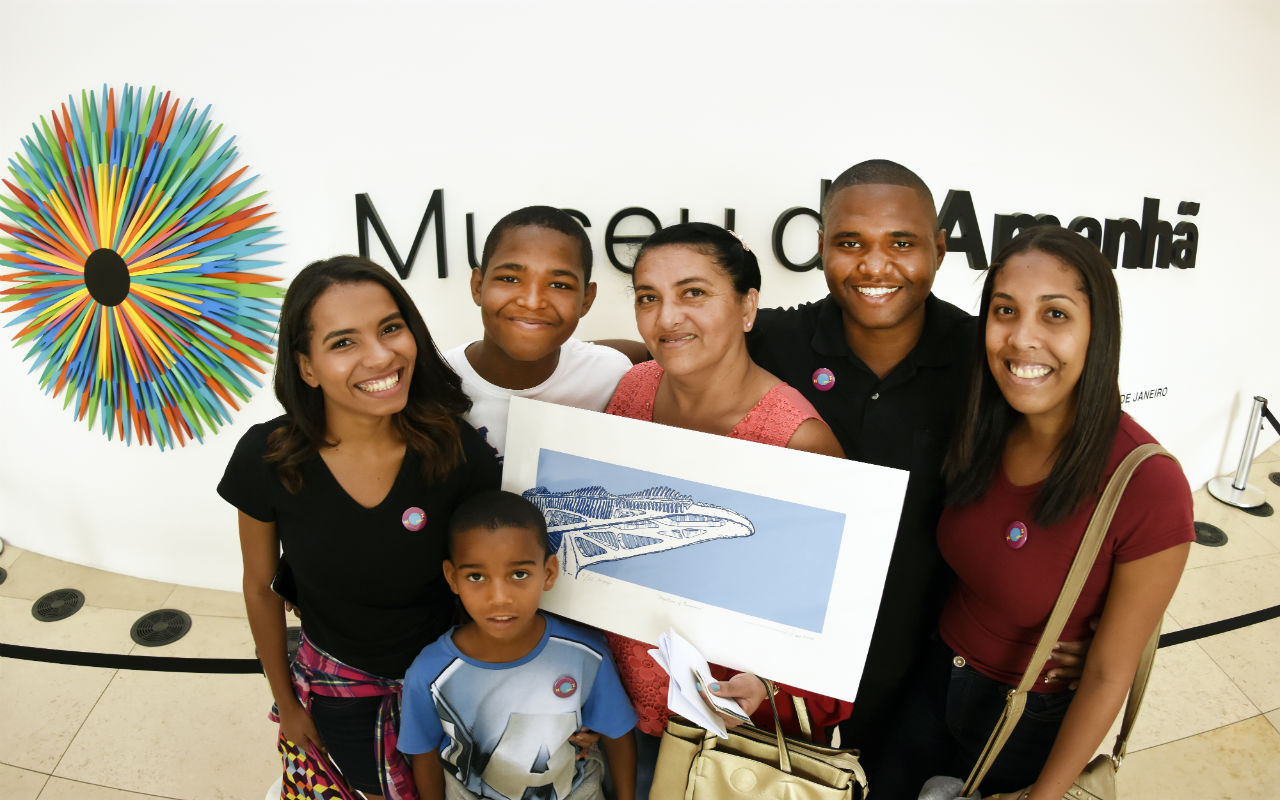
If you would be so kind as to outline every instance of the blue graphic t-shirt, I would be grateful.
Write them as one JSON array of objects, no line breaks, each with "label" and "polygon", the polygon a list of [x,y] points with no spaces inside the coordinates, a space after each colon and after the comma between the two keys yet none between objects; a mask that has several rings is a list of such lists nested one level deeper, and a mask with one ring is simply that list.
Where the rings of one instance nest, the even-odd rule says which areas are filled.
[{"label": "blue graphic t-shirt", "polygon": [[418,754],[439,750],[442,761],[474,795],[497,800],[521,800],[529,789],[541,787],[533,796],[564,800],[581,780],[581,765],[568,738],[583,725],[614,739],[624,735],[635,725],[636,715],[620,682],[603,635],[544,613],[546,627],[542,639],[530,654],[512,663],[487,663],[464,656],[453,643],[454,628],[423,650],[406,673],[398,747],[403,753]]}]

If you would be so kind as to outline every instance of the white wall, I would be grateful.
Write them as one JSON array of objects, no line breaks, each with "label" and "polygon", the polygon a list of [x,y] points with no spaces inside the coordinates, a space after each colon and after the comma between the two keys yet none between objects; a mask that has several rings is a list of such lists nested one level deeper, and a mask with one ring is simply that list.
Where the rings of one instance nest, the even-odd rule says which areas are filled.
[{"label": "white wall", "polygon": [[[1257,393],[1280,401],[1280,375],[1271,352],[1280,273],[1269,264],[1270,199],[1280,171],[1274,136],[1280,125],[1272,79],[1280,70],[1280,12],[1268,2],[705,3],[306,2],[188,4],[120,1],[8,4],[0,151],[16,152],[32,123],[79,90],[151,84],[211,106],[276,213],[278,275],[289,276],[311,260],[357,249],[353,195],[368,192],[404,255],[433,189],[444,189],[450,278],[437,280],[432,231],[407,283],[443,348],[479,335],[479,319],[467,296],[464,213],[475,212],[479,237],[504,212],[532,202],[571,206],[589,215],[601,296],[579,332],[587,338],[635,335],[625,280],[603,257],[604,226],[616,211],[630,205],[648,206],[667,225],[683,206],[696,218],[719,222],[726,206],[737,208],[738,230],[758,252],[767,253],[772,222],[788,206],[816,206],[819,181],[864,158],[889,157],[916,169],[942,201],[949,189],[971,190],[988,249],[993,214],[1015,212],[1139,218],[1143,196],[1160,198],[1162,218],[1176,223],[1179,200],[1199,201],[1199,248],[1195,270],[1118,270],[1126,321],[1122,391],[1167,387],[1167,396],[1126,407],[1180,456],[1193,485],[1235,468],[1250,398]],[[207,442],[168,452],[107,441],[42,394],[17,349],[0,346],[4,426],[0,428],[0,537],[27,549],[139,576],[221,588],[238,587],[239,563],[233,511],[212,491],[236,440],[248,425],[279,413],[265,388]],[[790,274],[766,256],[764,300],[781,306],[815,298],[825,291],[820,273]],[[935,285],[940,295],[972,310],[979,284],[962,256],[950,255]],[[799,220],[789,232],[794,257],[804,254],[814,228]]]}]

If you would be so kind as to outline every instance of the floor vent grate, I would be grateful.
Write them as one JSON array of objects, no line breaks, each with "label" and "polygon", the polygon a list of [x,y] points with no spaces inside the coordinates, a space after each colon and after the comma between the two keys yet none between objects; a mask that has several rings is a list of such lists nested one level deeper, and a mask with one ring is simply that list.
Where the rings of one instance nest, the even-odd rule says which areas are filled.
[{"label": "floor vent grate", "polygon": [[1264,502],[1259,506],[1241,509],[1251,515],[1257,517],[1271,517],[1274,513],[1274,507],[1268,502]]},{"label": "floor vent grate", "polygon": [[1211,524],[1197,521],[1194,525],[1197,543],[1203,545],[1213,547],[1220,547],[1226,544],[1228,540],[1227,534],[1220,528]]},{"label": "floor vent grate", "polygon": [[74,589],[66,588],[52,591],[37,599],[32,606],[32,614],[35,619],[47,622],[63,620],[78,612],[84,605],[85,597],[83,593]]},{"label": "floor vent grate", "polygon": [[166,645],[178,641],[191,629],[191,617],[183,611],[171,609],[162,609],[145,614],[134,623],[130,631],[131,640],[140,645],[151,647]]}]

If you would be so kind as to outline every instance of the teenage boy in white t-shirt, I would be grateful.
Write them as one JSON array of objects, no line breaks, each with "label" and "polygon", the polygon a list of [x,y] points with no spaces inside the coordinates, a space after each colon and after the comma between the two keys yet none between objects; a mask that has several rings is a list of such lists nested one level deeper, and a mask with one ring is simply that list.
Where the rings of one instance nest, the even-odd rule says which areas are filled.
[{"label": "teenage boy in white t-shirt", "polygon": [[512,395],[598,411],[604,409],[622,375],[632,366],[630,358],[614,348],[573,339],[571,335],[594,301],[597,286],[591,281],[592,249],[583,227],[564,211],[546,206],[528,206],[504,216],[487,236],[479,269],[472,270],[471,296],[481,310],[485,337],[442,354],[462,379],[464,390],[474,402],[466,420],[483,433],[501,457],[505,451],[507,412]]}]

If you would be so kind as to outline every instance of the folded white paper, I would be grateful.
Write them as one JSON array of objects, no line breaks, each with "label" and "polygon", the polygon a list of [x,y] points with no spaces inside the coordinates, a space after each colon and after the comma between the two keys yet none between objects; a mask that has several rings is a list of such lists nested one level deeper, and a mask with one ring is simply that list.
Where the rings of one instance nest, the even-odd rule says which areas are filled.
[{"label": "folded white paper", "polygon": [[717,710],[744,721],[749,719],[735,700],[710,695],[709,686],[713,681],[707,661],[695,647],[672,628],[658,637],[658,648],[647,651],[670,676],[668,699],[669,710],[686,718],[722,738],[727,738],[727,729]]}]

